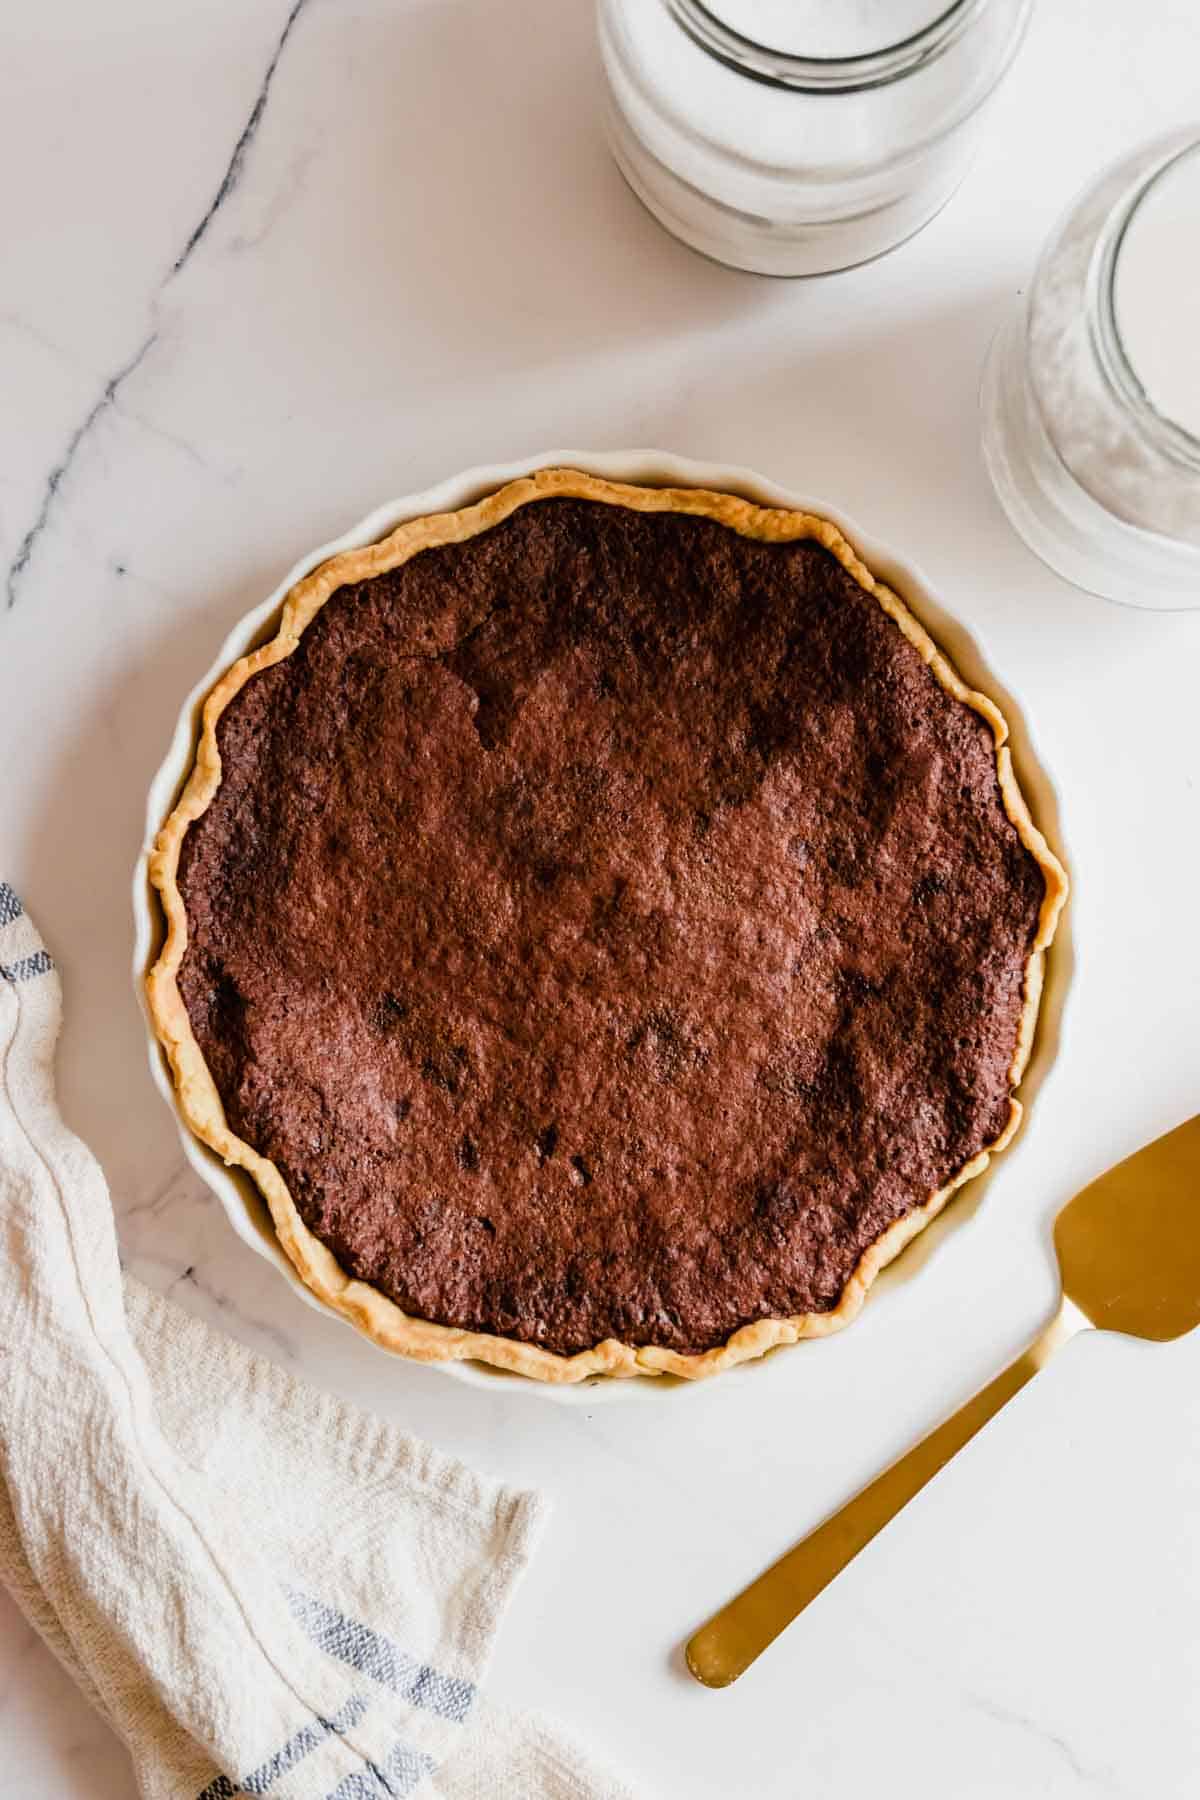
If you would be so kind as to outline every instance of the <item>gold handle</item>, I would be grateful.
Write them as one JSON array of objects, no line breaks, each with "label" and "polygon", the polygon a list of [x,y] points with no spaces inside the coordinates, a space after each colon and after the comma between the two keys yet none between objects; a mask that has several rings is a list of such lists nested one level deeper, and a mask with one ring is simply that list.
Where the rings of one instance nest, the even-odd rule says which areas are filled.
[{"label": "gold handle", "polygon": [[1035,1375],[1061,1343],[1089,1322],[1066,1302],[1053,1321],[1011,1366],[735,1597],[691,1638],[685,1651],[690,1672],[706,1686],[723,1687],[733,1683],[799,1614],[992,1417]]}]

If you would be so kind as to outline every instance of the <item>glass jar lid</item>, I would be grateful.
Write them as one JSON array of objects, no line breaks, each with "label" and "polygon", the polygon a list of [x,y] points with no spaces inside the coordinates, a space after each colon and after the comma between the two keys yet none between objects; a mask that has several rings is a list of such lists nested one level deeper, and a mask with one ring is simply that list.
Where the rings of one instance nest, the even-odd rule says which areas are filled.
[{"label": "glass jar lid", "polygon": [[895,80],[942,54],[971,23],[985,1],[981,0],[884,0],[855,0],[834,7],[824,0],[666,0],[673,15],[694,42],[734,70],[770,85],[810,92],[859,90]]}]

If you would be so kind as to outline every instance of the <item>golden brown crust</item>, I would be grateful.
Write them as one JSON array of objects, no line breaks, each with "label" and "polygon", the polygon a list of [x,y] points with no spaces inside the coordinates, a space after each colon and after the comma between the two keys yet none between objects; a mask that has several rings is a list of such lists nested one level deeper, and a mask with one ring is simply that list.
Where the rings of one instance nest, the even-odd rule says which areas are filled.
[{"label": "golden brown crust", "polygon": [[882,607],[949,692],[982,715],[993,731],[1000,788],[1008,816],[1044,874],[1045,896],[1026,968],[1024,1004],[1009,1078],[1015,1088],[1031,1054],[1045,960],[1067,892],[1066,873],[1033,822],[1012,770],[1006,721],[990,698],[968,688],[905,604],[870,572],[835,525],[812,514],[762,506],[732,495],[707,490],[623,485],[570,469],[546,469],[508,484],[469,507],[407,521],[379,543],[336,556],[299,582],[286,597],[277,635],[227,669],[206,698],[194,764],[182,795],[157,837],[149,862],[150,879],[159,893],[167,927],[161,954],[145,979],[150,1013],[172,1070],[179,1108],[192,1131],[229,1164],[247,1170],[265,1196],[280,1244],[305,1283],[318,1297],[386,1349],[427,1361],[473,1359],[549,1382],[570,1384],[594,1375],[672,1374],[692,1378],[710,1375],[782,1344],[835,1332],[855,1318],[876,1275],[1012,1137],[1021,1119],[1021,1105],[1014,1097],[1007,1128],[919,1208],[890,1226],[862,1256],[834,1311],[747,1324],[723,1345],[698,1355],[608,1341],[566,1357],[516,1340],[448,1327],[409,1316],[374,1287],[346,1275],[328,1248],[305,1227],[278,1168],[231,1132],[213,1079],[192,1031],[176,979],[187,943],[187,915],[176,881],[180,851],[188,828],[208,807],[222,779],[216,732],[220,715],[252,674],[288,656],[322,606],[339,588],[392,570],[423,549],[465,540],[495,525],[526,503],[553,496],[590,500],[645,511],[675,511],[708,517],[748,537],[769,541],[818,540]]}]

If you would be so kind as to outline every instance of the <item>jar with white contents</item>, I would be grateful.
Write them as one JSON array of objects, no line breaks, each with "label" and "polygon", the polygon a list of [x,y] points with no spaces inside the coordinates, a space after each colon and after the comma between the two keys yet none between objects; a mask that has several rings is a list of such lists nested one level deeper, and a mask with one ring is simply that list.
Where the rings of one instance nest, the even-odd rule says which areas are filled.
[{"label": "jar with white contents", "polygon": [[1044,249],[1028,294],[993,341],[981,389],[983,450],[992,481],[1011,522],[1039,556],[1072,583],[1104,597],[1149,609],[1200,608],[1200,161],[1200,129],[1144,145],[1104,173],[1079,197]]},{"label": "jar with white contents", "polygon": [[882,254],[921,228],[950,197],[967,168],[981,112],[1016,53],[1033,3],[1027,0],[747,0],[598,0],[599,37],[607,82],[606,126],[614,156],[632,189],[663,225],[694,248],[734,266],[777,275],[807,275],[839,269]]}]

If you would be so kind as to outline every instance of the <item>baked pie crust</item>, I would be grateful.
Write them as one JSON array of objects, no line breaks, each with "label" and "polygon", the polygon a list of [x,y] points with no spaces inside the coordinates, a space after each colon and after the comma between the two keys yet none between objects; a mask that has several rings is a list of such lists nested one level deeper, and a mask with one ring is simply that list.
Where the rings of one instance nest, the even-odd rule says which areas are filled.
[{"label": "baked pie crust", "polygon": [[324,1302],[386,1349],[427,1361],[473,1359],[551,1383],[572,1383],[597,1375],[671,1374],[691,1378],[706,1376],[800,1339],[828,1335],[854,1319],[876,1275],[941,1211],[954,1192],[1009,1142],[1021,1119],[1021,1103],[1012,1096],[1007,1124],[920,1205],[895,1221],[865,1250],[831,1310],[745,1323],[721,1344],[694,1354],[663,1346],[627,1344],[613,1337],[569,1355],[518,1339],[412,1317],[377,1288],[346,1273],[331,1250],[307,1227],[277,1166],[231,1130],[213,1075],[198,1044],[178,982],[190,929],[179,877],[181,851],[190,826],[208,809],[223,779],[216,729],[223,713],[251,677],[290,656],[325,604],[341,588],[393,571],[423,550],[464,542],[498,525],[524,506],[548,499],[584,500],[644,513],[677,513],[709,519],[748,539],[775,544],[810,539],[821,545],[877,604],[946,691],[985,720],[994,738],[996,774],[1004,811],[1043,876],[1044,894],[1024,969],[1023,1001],[1009,1073],[1010,1089],[1018,1085],[1029,1058],[1042,988],[1044,959],[1068,890],[1065,872],[1032,820],[1012,770],[1005,719],[990,698],[967,687],[912,613],[867,567],[832,522],[806,513],[758,505],[732,494],[696,489],[623,485],[570,469],[547,469],[517,480],[460,511],[413,518],[376,544],[337,555],[299,582],[286,597],[277,634],[224,672],[204,703],[195,761],[180,798],[157,836],[148,869],[166,920],[166,941],[145,981],[151,1017],[172,1070],[179,1109],[192,1131],[227,1163],[249,1173],[266,1199],[279,1242],[306,1285]]}]

